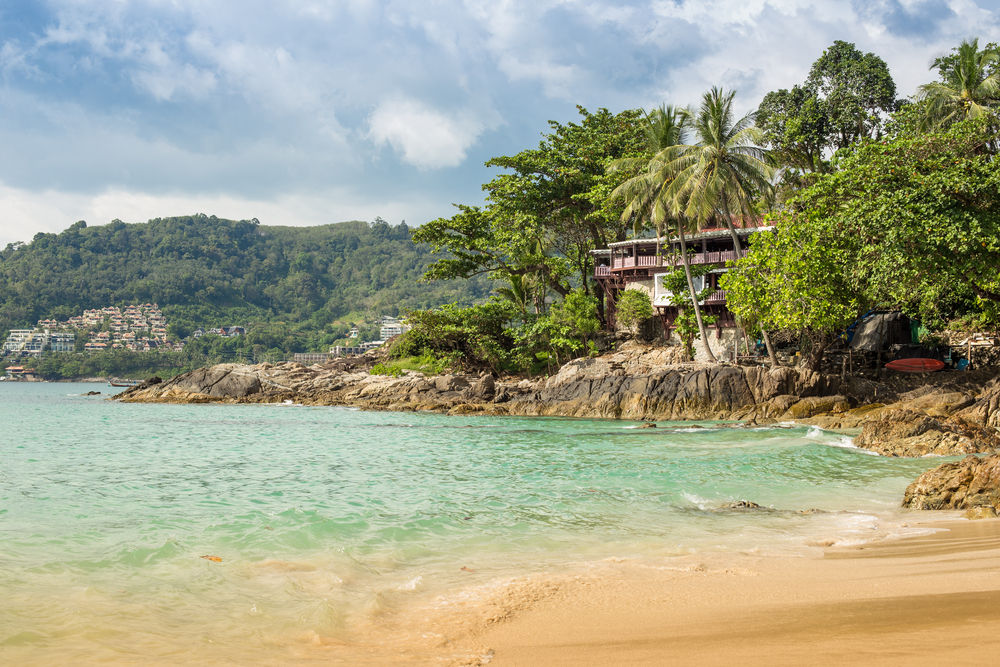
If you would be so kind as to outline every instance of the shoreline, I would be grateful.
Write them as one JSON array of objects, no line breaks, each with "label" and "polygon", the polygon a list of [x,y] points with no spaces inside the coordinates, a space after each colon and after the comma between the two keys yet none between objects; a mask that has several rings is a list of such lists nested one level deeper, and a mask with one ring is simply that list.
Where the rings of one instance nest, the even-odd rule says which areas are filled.
[{"label": "shoreline", "polygon": [[973,522],[952,520],[920,522],[938,533],[829,549],[820,557],[759,556],[748,554],[702,554],[677,567],[658,568],[628,563],[605,563],[600,577],[578,582],[499,623],[490,624],[466,640],[467,649],[483,657],[458,664],[487,664],[499,667],[530,665],[663,665],[942,664],[979,664],[1000,649],[1000,619],[994,612],[1000,602],[1000,581],[993,575],[1000,564],[1000,518]]}]

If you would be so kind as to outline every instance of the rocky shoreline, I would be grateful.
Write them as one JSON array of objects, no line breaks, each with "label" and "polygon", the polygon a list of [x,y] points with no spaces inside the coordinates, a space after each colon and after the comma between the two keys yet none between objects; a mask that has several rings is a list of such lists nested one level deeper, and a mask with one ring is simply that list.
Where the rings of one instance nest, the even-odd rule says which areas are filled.
[{"label": "rocky shoreline", "polygon": [[475,378],[457,374],[429,377],[413,372],[397,378],[371,374],[364,369],[364,360],[337,360],[307,367],[294,362],[252,365],[222,364],[189,372],[164,382],[154,378],[116,396],[117,401],[169,403],[284,403],[347,406],[370,410],[433,411],[456,415],[510,415],[624,419],[640,421],[721,420],[741,422],[749,426],[785,422],[814,425],[855,435],[855,446],[886,456],[918,457],[994,454],[986,459],[974,457],[927,472],[907,490],[905,506],[926,509],[956,508],[991,517],[1000,509],[1000,463],[990,464],[1000,450],[1000,369],[899,378],[882,383],[815,373],[801,369],[670,363],[669,349],[633,345],[601,357],[574,360],[550,378],[498,380],[488,373]]}]

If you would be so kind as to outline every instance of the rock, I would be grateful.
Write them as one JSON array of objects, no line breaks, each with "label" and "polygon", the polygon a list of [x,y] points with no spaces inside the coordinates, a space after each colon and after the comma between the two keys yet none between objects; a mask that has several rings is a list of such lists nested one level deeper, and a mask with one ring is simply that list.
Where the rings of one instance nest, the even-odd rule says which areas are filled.
[{"label": "rock", "polygon": [[647,423],[643,423],[636,427],[636,428],[640,429],[644,429],[657,428],[657,426],[655,423],[645,422]]},{"label": "rock", "polygon": [[[261,391],[261,381],[255,374],[244,371],[244,367],[234,364],[221,364],[208,368],[197,369],[182,375],[166,384],[179,390],[222,398],[240,398]],[[297,371],[306,370],[303,365],[292,362],[283,365],[289,373],[293,374]]]},{"label": "rock", "polygon": [[969,422],[996,429],[1000,429],[1000,376],[985,387],[983,391],[972,405],[957,412],[955,416]]},{"label": "rock", "polygon": [[969,509],[963,514],[963,518],[974,520],[988,518],[996,518],[998,515],[996,510],[991,506],[978,506]]},{"label": "rock", "polygon": [[948,456],[965,454],[994,452],[1000,445],[1000,438],[995,433],[991,434],[983,429],[971,429],[958,421],[945,423],[918,412],[903,409],[883,412],[864,424],[862,433],[853,440],[857,447],[888,456],[919,457],[930,455]]},{"label": "rock", "polygon": [[488,402],[494,399],[496,392],[496,384],[494,378],[489,374],[485,374],[467,391],[470,398],[478,402]]},{"label": "rock", "polygon": [[436,389],[441,392],[458,391],[469,387],[468,381],[462,377],[451,375],[438,376],[433,382]]},{"label": "rock", "polygon": [[834,396],[820,396],[808,397],[796,402],[789,407],[783,417],[794,419],[804,419],[825,413],[843,413],[850,409],[850,405],[846,396],[836,395]]},{"label": "rock", "polygon": [[946,418],[964,408],[971,406],[975,401],[971,395],[965,392],[936,392],[896,404],[894,407],[925,412],[929,416],[939,418]]},{"label": "rock", "polygon": [[946,463],[923,474],[906,488],[902,506],[915,509],[931,510],[944,509],[972,509],[978,507],[989,507],[995,511],[1000,508],[1000,455],[995,454],[986,457],[968,456],[960,461]]},{"label": "rock", "polygon": [[80,395],[84,396],[88,396],[101,395],[101,392],[97,391],[90,391]]},{"label": "rock", "polygon": [[772,398],[758,407],[758,413],[765,418],[775,418],[785,413],[794,405],[803,399],[798,396],[782,394]]},{"label": "rock", "polygon": [[722,508],[725,509],[752,510],[768,509],[754,502],[745,500],[741,500],[723,505]]}]

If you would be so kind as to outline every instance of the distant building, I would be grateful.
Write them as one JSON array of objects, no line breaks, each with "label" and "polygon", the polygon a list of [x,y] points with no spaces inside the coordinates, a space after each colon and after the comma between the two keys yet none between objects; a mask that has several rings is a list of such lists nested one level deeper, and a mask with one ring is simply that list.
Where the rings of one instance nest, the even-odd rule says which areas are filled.
[{"label": "distant building", "polygon": [[16,353],[20,356],[40,356],[43,350],[49,345],[53,351],[60,352],[73,351],[75,347],[75,334],[62,332],[51,333],[48,329],[41,331],[29,329],[22,330],[11,330],[8,337],[3,346],[3,352],[7,354]]},{"label": "distant building", "polygon": [[388,340],[392,337],[409,331],[412,327],[401,320],[397,318],[383,315],[380,330],[380,339],[384,341]]},{"label": "distant building", "polygon": [[342,346],[334,346],[330,348],[330,355],[337,357],[342,357],[350,355],[358,355],[363,354],[364,350],[360,347]]},{"label": "distant building", "polygon": [[75,333],[59,332],[49,334],[49,344],[53,352],[71,352],[75,350]]}]

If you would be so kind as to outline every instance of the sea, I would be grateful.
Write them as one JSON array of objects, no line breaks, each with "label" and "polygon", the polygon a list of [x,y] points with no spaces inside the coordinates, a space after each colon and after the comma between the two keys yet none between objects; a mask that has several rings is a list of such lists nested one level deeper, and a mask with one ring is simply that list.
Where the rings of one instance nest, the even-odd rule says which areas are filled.
[{"label": "sea", "polygon": [[[503,611],[504,601],[550,578],[565,577],[603,563],[625,561],[665,565],[717,553],[815,556],[824,547],[890,539],[923,531],[916,512],[898,508],[906,485],[943,460],[882,458],[853,447],[849,436],[806,426],[749,427],[715,422],[660,422],[652,429],[629,421],[395,413],[293,405],[152,405],[115,403],[106,384],[0,383],[0,664],[10,667],[53,665],[296,665],[465,664],[456,639]],[[750,511],[726,508],[743,499],[764,507]]]}]

